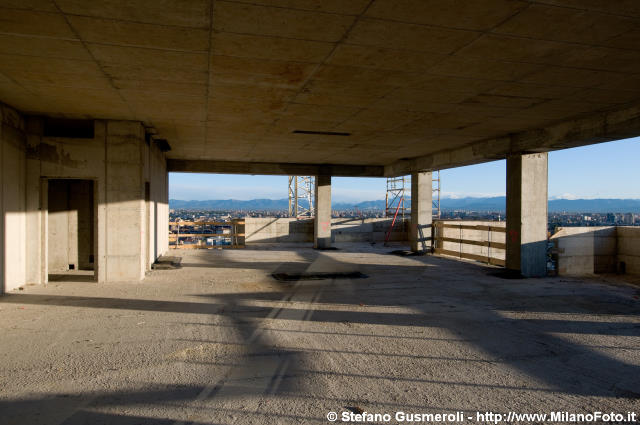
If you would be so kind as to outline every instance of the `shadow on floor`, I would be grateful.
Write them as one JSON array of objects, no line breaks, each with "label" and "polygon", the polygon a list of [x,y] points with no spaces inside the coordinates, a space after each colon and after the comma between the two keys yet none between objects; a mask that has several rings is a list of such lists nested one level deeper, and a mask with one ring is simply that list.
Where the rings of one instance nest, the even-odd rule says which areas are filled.
[{"label": "shadow on floor", "polygon": [[[196,294],[203,302],[147,300],[143,299],[24,294],[10,294],[0,300],[0,304],[37,304],[55,306],[134,310],[224,316],[226,326],[233,326],[244,342],[239,343],[194,337],[185,339],[195,343],[241,345],[245,350],[225,365],[229,368],[226,377],[212,383],[211,388],[170,385],[164,391],[119,391],[82,396],[92,401],[85,404],[78,402],[78,410],[63,423],[72,424],[88,422],[162,425],[172,423],[168,419],[93,412],[89,410],[114,405],[130,406],[193,400],[205,393],[207,398],[233,399],[250,396],[321,396],[322,390],[313,386],[307,376],[316,373],[384,382],[389,380],[408,381],[422,385],[450,385],[455,388],[476,387],[481,391],[502,389],[626,399],[635,402],[640,399],[640,385],[633,379],[640,375],[640,367],[562,337],[563,334],[586,334],[608,336],[640,337],[640,323],[629,319],[640,317],[640,303],[603,289],[594,290],[584,282],[583,292],[576,294],[574,285],[559,280],[525,280],[507,281],[486,275],[487,268],[431,257],[421,257],[419,261],[437,266],[438,274],[430,274],[428,267],[345,263],[327,254],[318,252],[293,265],[295,269],[307,269],[318,259],[322,259],[323,271],[353,269],[370,276],[384,275],[387,279],[333,279],[297,282],[293,285],[275,281],[277,290],[233,293]],[[324,351],[319,349],[295,349],[276,345],[267,332],[259,333],[265,318],[272,322],[306,321],[321,323],[358,323],[391,328],[403,326],[445,329],[462,341],[473,345],[491,359],[481,362],[517,370],[538,384],[525,388],[461,381],[446,382],[430,379],[428,375],[409,379],[384,375],[365,375],[309,370],[309,356]],[[49,404],[65,404],[70,400],[49,397],[24,400],[0,401],[0,412],[14,418],[26,411],[41,411]],[[237,386],[245,374],[258,366],[266,385]],[[347,353],[393,359],[410,354],[364,349]],[[518,318],[503,312],[550,313],[555,318]],[[264,267],[266,272],[289,267],[289,263],[256,263],[250,269]],[[283,413],[268,419],[298,421],[319,419]],[[297,303],[285,304],[296,296],[322,308],[314,309]],[[576,320],[559,316],[566,313],[596,316]],[[385,307],[409,306],[409,312],[384,311]],[[466,358],[442,357],[443,361],[466,361]],[[224,258],[225,267],[234,266],[233,258]],[[259,305],[259,302],[279,301],[277,306]],[[244,267],[249,264],[246,259],[234,264]],[[219,361],[212,359],[204,364],[220,365]],[[218,264],[209,264],[213,272]],[[334,333],[340,337],[349,337],[341,333]],[[218,326],[217,321],[206,326]]]}]

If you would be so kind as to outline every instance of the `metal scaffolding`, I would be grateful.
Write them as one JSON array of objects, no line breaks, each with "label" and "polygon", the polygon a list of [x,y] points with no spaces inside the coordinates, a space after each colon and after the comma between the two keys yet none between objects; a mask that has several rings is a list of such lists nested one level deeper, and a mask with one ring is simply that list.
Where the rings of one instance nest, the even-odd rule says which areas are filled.
[{"label": "metal scaffolding", "polygon": [[311,176],[289,176],[289,187],[288,191],[289,195],[289,217],[302,218],[309,218],[315,216],[314,200],[315,196],[315,177]]},{"label": "metal scaffolding", "polygon": [[[401,176],[399,177],[391,177],[387,178],[387,185],[385,215],[387,217],[394,217],[397,209],[397,216],[404,218],[405,214],[409,214],[411,206],[408,202],[410,199],[410,188],[411,176]],[[432,171],[432,209],[434,218],[440,218],[441,214],[440,202],[441,196],[441,185],[440,170]]]},{"label": "metal scaffolding", "polygon": [[410,193],[410,176],[402,176],[398,177],[387,177],[387,185],[385,213],[385,217],[394,217],[399,216],[404,219],[406,213],[408,213],[410,209],[410,205],[406,206],[405,201],[407,193]]}]

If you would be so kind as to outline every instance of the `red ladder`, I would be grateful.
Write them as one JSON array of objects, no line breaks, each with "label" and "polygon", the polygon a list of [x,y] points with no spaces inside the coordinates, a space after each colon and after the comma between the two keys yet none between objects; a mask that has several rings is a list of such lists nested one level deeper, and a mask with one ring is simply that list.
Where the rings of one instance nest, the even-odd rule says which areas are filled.
[{"label": "red ladder", "polygon": [[395,211],[393,219],[390,227],[385,237],[384,247],[385,245],[386,247],[395,224],[400,207],[403,206],[404,201],[404,197],[401,197],[397,207]]}]

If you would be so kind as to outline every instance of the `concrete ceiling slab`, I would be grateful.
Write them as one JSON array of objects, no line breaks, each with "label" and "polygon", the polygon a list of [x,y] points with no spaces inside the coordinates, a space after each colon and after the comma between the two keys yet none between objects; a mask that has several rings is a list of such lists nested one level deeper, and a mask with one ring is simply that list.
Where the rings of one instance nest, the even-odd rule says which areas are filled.
[{"label": "concrete ceiling slab", "polygon": [[113,0],[90,2],[83,0],[55,0],[55,3],[63,14],[95,17],[134,22],[147,23],[170,26],[181,26],[193,28],[209,28],[211,11],[210,0],[168,1],[146,0]]},{"label": "concrete ceiling slab", "polygon": [[277,7],[268,7],[220,0],[214,3],[214,14],[213,31],[220,32],[260,35],[305,40],[325,41],[334,43],[339,41],[356,19],[354,16]]},{"label": "concrete ceiling slab", "polygon": [[[463,4],[433,0],[168,0],[111,0],[93,3],[82,0],[0,0],[0,100],[30,114],[139,120],[157,129],[157,137],[168,139],[173,149],[167,155],[174,159],[226,161],[351,164],[385,166],[388,173],[406,172],[414,167],[447,166],[493,159],[520,150],[542,150],[606,140],[623,135],[640,135],[640,120],[634,115],[640,100],[640,7],[635,0],[605,2],[594,0],[489,0]],[[573,139],[548,143],[528,134],[563,134]],[[347,136],[293,134],[294,130],[351,133]],[[560,125],[581,122],[580,130],[570,131]],[[585,123],[609,122],[605,128],[591,127]]]},{"label": "concrete ceiling slab", "polygon": [[341,0],[237,0],[238,3],[245,3],[258,5],[278,7],[292,9],[313,11],[347,15],[360,15],[366,8],[371,0],[351,0],[347,1]]},{"label": "concrete ceiling slab", "polygon": [[91,61],[92,57],[81,42],[77,40],[71,40],[51,38],[29,37],[25,37],[21,35],[8,34],[0,35],[0,54],[17,55],[25,55],[26,52],[30,56],[41,58],[53,58]]},{"label": "concrete ceiling slab", "polygon": [[96,43],[126,46],[141,47],[191,52],[207,52],[209,48],[209,29],[194,28],[151,24],[147,24],[109,19],[70,15],[68,17],[70,25],[74,28],[80,38],[89,43]]},{"label": "concrete ceiling slab", "polygon": [[540,1],[536,0],[536,2],[543,3],[555,6],[595,12],[603,12],[608,14],[640,18],[640,4],[634,0],[620,0],[613,2],[605,2],[598,0],[544,0]]},{"label": "concrete ceiling slab", "polygon": [[360,19],[344,42],[352,44],[393,49],[399,46],[403,49],[424,52],[433,52],[450,54],[470,43],[478,37],[478,33],[471,31],[460,30],[411,24],[375,19]]},{"label": "concrete ceiling slab", "polygon": [[27,36],[56,37],[59,38],[75,38],[73,31],[68,25],[64,16],[58,13],[44,12],[33,10],[16,9],[0,7],[0,16],[2,16],[2,32],[6,34],[17,34]]},{"label": "concrete ceiling slab", "polygon": [[[541,39],[588,44],[603,43],[637,27],[637,22],[632,18],[607,14],[600,14],[578,9],[557,7],[541,4],[533,4],[522,12],[495,28],[493,32],[535,39]],[[544,21],[544,25],[539,24]]]},{"label": "concrete ceiling slab", "polygon": [[480,2],[466,2],[462,5],[455,2],[445,2],[438,0],[376,0],[365,14],[367,16],[397,21],[453,28],[461,28],[479,31],[486,31],[494,27],[527,7],[527,2],[516,0],[484,0]]},{"label": "concrete ceiling slab", "polygon": [[430,52],[420,52],[397,49],[387,49],[367,46],[344,44],[339,44],[332,55],[326,62],[331,65],[360,67],[389,70],[420,72],[426,72],[436,63],[445,58],[445,54]]},{"label": "concrete ceiling slab", "polygon": [[334,47],[332,43],[266,36],[215,32],[212,39],[212,54],[219,55],[260,59],[318,63],[322,62]]}]

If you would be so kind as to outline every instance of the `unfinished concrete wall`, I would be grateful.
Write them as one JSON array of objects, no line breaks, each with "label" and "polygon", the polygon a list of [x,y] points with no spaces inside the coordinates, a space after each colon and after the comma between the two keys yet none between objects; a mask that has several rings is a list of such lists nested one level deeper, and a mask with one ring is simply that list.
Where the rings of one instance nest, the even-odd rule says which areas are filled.
[{"label": "unfinished concrete wall", "polygon": [[624,262],[624,266],[625,272],[629,274],[640,275],[640,227],[633,227],[621,226],[616,228],[617,236],[617,256],[618,268],[621,268],[620,263]]},{"label": "unfinished concrete wall", "polygon": [[[245,227],[246,243],[289,242],[313,242],[313,220],[297,220],[293,218],[259,218],[245,217]],[[331,222],[332,234],[332,242],[383,242],[387,231],[391,223],[391,219],[382,218],[382,219],[333,218]],[[394,227],[390,240],[395,241],[407,241],[408,220],[403,221],[399,219]]]},{"label": "unfinished concrete wall", "polygon": [[27,121],[27,161],[29,165],[27,169],[27,179],[29,187],[27,198],[29,204],[34,211],[30,213],[27,239],[30,243],[28,249],[29,253],[27,268],[29,272],[29,283],[46,283],[46,268],[42,271],[42,264],[48,264],[47,255],[52,252],[48,248],[47,236],[48,232],[48,187],[50,179],[85,179],[93,182],[95,202],[93,206],[95,217],[101,217],[94,241],[94,265],[101,277],[101,281],[105,280],[105,260],[104,244],[99,250],[97,242],[106,234],[104,218],[105,198],[104,178],[105,174],[105,151],[106,123],[102,121],[94,121],[94,138],[81,138],[47,137],[43,136],[43,119],[31,116]]},{"label": "unfinished concrete wall", "polygon": [[24,121],[18,112],[0,103],[0,217],[0,246],[0,293],[14,289],[24,284],[25,280],[26,228],[25,211],[26,213],[25,192],[26,188],[25,175],[26,163],[25,159],[26,139],[24,128]]},{"label": "unfinished concrete wall", "polygon": [[[98,220],[94,234],[93,245],[94,265],[97,281],[117,281],[141,279],[156,255],[166,251],[167,239],[166,230],[168,223],[166,163],[162,152],[150,141],[145,141],[143,126],[138,121],[93,121],[93,138],[61,137],[46,137],[43,132],[43,124],[41,118],[30,118],[28,128],[28,162],[27,179],[30,189],[28,197],[30,205],[42,204],[45,193],[43,188],[50,179],[86,179],[91,181],[94,198],[92,221]],[[47,279],[35,271],[40,263],[48,263],[46,256],[48,251],[41,235],[46,234],[47,213],[45,209],[30,218],[29,239],[34,238],[28,249],[35,254],[28,267],[32,283],[42,283]],[[145,201],[145,185],[148,181],[150,197],[155,202]],[[162,232],[153,232],[149,229],[160,229],[162,225]]]},{"label": "unfinished concrete wall", "polygon": [[617,239],[617,228],[612,226],[604,226],[600,227],[567,227],[561,228],[549,239],[554,243],[554,247],[557,257],[557,271],[559,275],[581,275],[599,273],[612,273],[616,271]]},{"label": "unfinished concrete wall", "polygon": [[[137,280],[143,277],[151,262],[168,249],[168,181],[165,156],[151,140],[145,141],[143,125],[139,122],[94,120],[89,122],[90,135],[53,136],[45,131],[45,118],[24,117],[15,110],[0,104],[0,248],[0,292],[8,291],[28,283],[46,283],[49,266],[52,272],[68,269],[70,263],[80,268],[95,268],[97,281]],[[52,215],[48,215],[49,197],[49,180],[68,179],[75,187],[65,193],[67,205],[57,205],[65,196],[52,196]],[[149,185],[149,200],[145,202],[145,182]],[[49,227],[53,227],[50,241]]]}]

